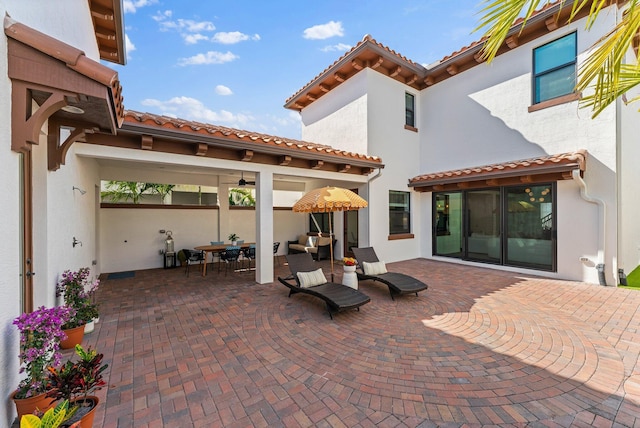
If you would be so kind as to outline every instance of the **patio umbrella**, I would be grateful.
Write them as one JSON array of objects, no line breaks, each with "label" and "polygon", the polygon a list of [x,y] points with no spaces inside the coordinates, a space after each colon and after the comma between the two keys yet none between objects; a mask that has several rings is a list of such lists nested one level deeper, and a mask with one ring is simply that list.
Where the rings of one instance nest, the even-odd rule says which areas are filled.
[{"label": "patio umbrella", "polygon": [[[355,210],[369,206],[366,200],[355,193],[347,189],[336,187],[325,187],[312,190],[305,194],[301,198],[292,208],[294,212],[315,213]],[[333,234],[331,220],[329,216],[329,235],[331,239],[330,248],[331,280],[333,281],[334,277],[333,266]]]}]

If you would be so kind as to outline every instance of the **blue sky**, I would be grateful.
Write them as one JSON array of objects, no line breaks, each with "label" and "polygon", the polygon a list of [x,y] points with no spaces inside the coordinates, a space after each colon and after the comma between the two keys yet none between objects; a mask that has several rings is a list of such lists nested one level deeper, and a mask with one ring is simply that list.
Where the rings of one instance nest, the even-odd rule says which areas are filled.
[{"label": "blue sky", "polygon": [[472,33],[479,19],[480,0],[438,0],[406,1],[370,0],[364,1],[250,0],[124,0],[127,66],[109,65],[118,71],[123,88],[124,102],[127,109],[171,116],[296,139],[300,138],[299,113],[283,108],[285,101],[368,34],[384,45],[414,61],[426,65],[432,63],[481,37],[481,33]]}]

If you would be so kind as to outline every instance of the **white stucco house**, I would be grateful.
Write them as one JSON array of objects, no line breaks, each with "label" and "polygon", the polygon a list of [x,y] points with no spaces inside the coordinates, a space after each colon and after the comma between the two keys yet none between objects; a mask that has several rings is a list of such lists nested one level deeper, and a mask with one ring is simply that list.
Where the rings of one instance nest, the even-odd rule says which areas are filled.
[{"label": "white stucco house", "polygon": [[[590,31],[585,31],[585,17],[566,26],[567,6],[561,11],[558,1],[537,12],[522,31],[514,27],[494,62],[487,66],[480,57],[481,42],[474,43],[427,67],[416,63],[368,36],[287,100],[285,106],[302,114],[303,139],[381,156],[386,168],[368,183],[367,197],[370,203],[368,241],[386,262],[421,257],[464,263],[484,263],[500,269],[535,270],[538,274],[610,285],[617,284],[618,268],[629,272],[639,265],[640,227],[633,217],[638,205],[635,188],[640,176],[634,164],[638,157],[637,137],[640,125],[637,107],[618,100],[593,120],[590,111],[577,107],[581,94],[574,92],[576,70],[594,44],[617,24],[624,7],[609,6]],[[628,58],[635,63],[637,52],[631,51]]]},{"label": "white stucco house", "polygon": [[[329,184],[354,189],[369,202],[369,209],[334,215],[338,259],[354,245],[372,245],[382,260],[390,262],[421,257],[609,285],[617,283],[618,268],[628,272],[639,264],[640,226],[635,218],[639,203],[634,190],[640,173],[633,165],[640,149],[636,141],[640,128],[637,109],[619,100],[595,119],[577,106],[580,95],[573,92],[573,75],[593,44],[614,26],[623,10],[614,4],[588,33],[583,19],[566,26],[556,3],[538,12],[521,34],[514,29],[497,59],[490,66],[479,60],[480,43],[467,46],[431,66],[418,65],[368,36],[284,102],[286,107],[300,112],[303,124],[302,141],[123,109],[127,83],[100,60],[125,64],[122,0],[69,0],[63,15],[55,3],[0,0],[4,23],[0,53],[0,109],[5,120],[0,123],[0,176],[7,190],[0,195],[0,232],[5,241],[0,250],[0,324],[4,332],[0,353],[0,424],[10,424],[16,413],[7,398],[19,382],[18,333],[11,321],[22,312],[56,304],[55,285],[62,271],[90,265],[93,277],[104,273],[163,267],[161,230],[172,230],[178,248],[191,248],[242,230],[242,238],[257,242],[256,282],[273,282],[273,242],[282,242],[280,254],[286,253],[286,242],[312,229],[310,219],[274,202],[274,191],[299,193]],[[217,188],[218,206],[134,206],[101,203],[101,183],[106,180],[138,181]],[[256,209],[235,209],[227,204],[227,191],[242,177],[255,183]]]}]

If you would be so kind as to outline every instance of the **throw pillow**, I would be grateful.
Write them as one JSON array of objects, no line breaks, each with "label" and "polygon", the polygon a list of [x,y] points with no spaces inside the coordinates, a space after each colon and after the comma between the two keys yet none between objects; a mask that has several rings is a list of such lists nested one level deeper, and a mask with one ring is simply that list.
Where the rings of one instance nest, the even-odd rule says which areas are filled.
[{"label": "throw pillow", "polygon": [[309,236],[306,243],[306,247],[315,247],[317,243],[318,239],[318,237]]},{"label": "throw pillow", "polygon": [[297,274],[301,289],[302,288],[306,288],[315,286],[327,283],[327,280],[321,268],[317,269],[317,270],[309,272],[298,272]]},{"label": "throw pillow", "polygon": [[366,262],[362,262],[362,267],[365,275],[377,275],[387,273],[386,265],[382,260],[377,262],[370,263]]}]

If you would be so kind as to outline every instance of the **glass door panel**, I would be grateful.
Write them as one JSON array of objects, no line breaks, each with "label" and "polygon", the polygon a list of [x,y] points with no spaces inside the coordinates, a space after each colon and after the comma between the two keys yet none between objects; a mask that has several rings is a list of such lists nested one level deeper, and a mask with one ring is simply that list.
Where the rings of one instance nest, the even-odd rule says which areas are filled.
[{"label": "glass door panel", "polygon": [[508,203],[507,210],[507,246],[506,250],[507,264],[512,265],[531,267],[539,269],[552,270],[553,266],[555,247],[553,240],[553,216],[554,206],[553,195],[553,185],[533,185],[529,186],[510,187],[506,189]]},{"label": "glass door panel", "polygon": [[433,217],[434,221],[434,254],[443,256],[462,257],[462,224],[462,194],[458,192],[450,193],[439,193],[435,195],[434,202],[434,213]]},{"label": "glass door panel", "polygon": [[466,239],[467,258],[473,260],[485,261],[495,263],[499,263],[501,259],[500,230],[501,225],[500,204],[500,189],[485,189],[487,190],[467,191],[467,205],[468,227],[465,231]]}]

